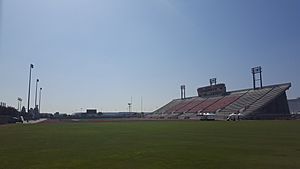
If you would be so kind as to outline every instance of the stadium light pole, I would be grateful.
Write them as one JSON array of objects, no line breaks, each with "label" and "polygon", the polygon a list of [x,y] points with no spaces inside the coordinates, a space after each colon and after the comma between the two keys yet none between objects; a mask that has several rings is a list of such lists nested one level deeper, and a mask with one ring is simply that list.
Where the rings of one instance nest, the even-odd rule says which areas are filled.
[{"label": "stadium light pole", "polygon": [[260,69],[260,73],[259,71],[260,75],[260,87],[263,88],[262,77],[262,69],[263,68],[259,67]]},{"label": "stadium light pole", "polygon": [[130,104],[131,102],[130,106],[131,104],[130,108],[131,106],[131,111],[130,112],[134,111],[133,110],[133,106],[132,97],[131,95],[131,100]]},{"label": "stadium light pole", "polygon": [[36,85],[35,98],[35,107],[37,107],[37,94],[38,90],[37,92],[39,79],[36,80]]},{"label": "stadium light pole", "polygon": [[20,113],[22,109],[22,99],[20,97]]},{"label": "stadium light pole", "polygon": [[29,85],[28,94],[27,109],[28,114],[29,113],[30,107],[30,95],[31,81],[31,72],[34,67],[34,65],[32,64],[30,64],[30,68],[29,79]]},{"label": "stadium light pole", "polygon": [[42,88],[40,88],[39,95],[39,108],[38,106],[39,110],[39,114],[41,111],[41,100]]},{"label": "stadium light pole", "polygon": [[143,97],[141,97],[141,113],[143,113]]},{"label": "stadium light pole", "polygon": [[127,111],[131,112],[131,104],[133,103],[128,103],[128,104],[129,109],[128,107],[129,110]]},{"label": "stadium light pole", "polygon": [[17,102],[18,104],[17,109],[19,112],[20,106],[20,102],[18,97]]}]

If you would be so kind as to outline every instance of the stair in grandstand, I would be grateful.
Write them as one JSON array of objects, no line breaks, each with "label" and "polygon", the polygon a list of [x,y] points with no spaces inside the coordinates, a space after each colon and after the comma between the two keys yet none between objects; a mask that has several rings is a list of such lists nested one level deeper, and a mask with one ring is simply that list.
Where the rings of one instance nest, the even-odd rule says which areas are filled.
[{"label": "stair in grandstand", "polygon": [[271,90],[273,89],[271,88],[264,88],[262,89],[250,90],[239,98],[239,99],[234,102],[226,107],[220,112],[229,112],[236,113],[243,109],[245,109],[250,105],[252,104],[265,95]]}]

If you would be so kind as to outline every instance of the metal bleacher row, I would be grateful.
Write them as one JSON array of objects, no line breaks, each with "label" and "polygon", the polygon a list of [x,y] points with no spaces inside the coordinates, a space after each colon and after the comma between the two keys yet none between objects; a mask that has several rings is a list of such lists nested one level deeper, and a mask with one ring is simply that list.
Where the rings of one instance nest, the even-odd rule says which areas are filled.
[{"label": "metal bleacher row", "polygon": [[221,116],[224,120],[230,113],[242,113],[246,115],[255,111],[261,108],[268,103],[287,90],[290,86],[290,84],[282,84],[278,85],[266,86],[260,89],[248,89],[236,91],[228,92],[224,95],[220,96],[202,97],[194,97],[183,99],[177,99],[173,100],[164,106],[150,114],[147,115],[146,118],[167,119],[192,119],[200,114],[207,113],[212,113],[217,116]]}]

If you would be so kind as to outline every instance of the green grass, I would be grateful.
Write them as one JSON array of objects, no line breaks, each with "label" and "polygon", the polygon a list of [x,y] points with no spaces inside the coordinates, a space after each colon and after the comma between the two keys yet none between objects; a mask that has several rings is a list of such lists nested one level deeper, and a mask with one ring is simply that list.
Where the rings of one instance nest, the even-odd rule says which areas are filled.
[{"label": "green grass", "polygon": [[205,169],[213,168],[220,169],[280,169],[284,168],[289,169],[293,169],[300,168],[300,121],[250,121],[228,122],[210,122],[194,121],[160,122],[115,122],[93,123],[70,123],[52,124],[18,125],[0,126],[0,169],[61,169],[76,168],[81,169],[85,168],[90,169],[96,168],[107,169],[194,169],[198,168]]}]

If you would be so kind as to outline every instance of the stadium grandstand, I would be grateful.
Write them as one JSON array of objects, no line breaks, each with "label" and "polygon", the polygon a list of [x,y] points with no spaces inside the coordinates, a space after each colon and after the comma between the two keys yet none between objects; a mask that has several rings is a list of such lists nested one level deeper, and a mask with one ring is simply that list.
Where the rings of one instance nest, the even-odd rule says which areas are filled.
[{"label": "stadium grandstand", "polygon": [[171,101],[152,113],[146,115],[146,118],[153,119],[186,119],[209,120],[226,120],[249,119],[285,119],[290,117],[290,112],[287,99],[286,92],[291,86],[291,83],[280,84],[267,86],[262,86],[258,88],[254,87],[255,88],[232,91],[227,92],[225,84],[211,84],[212,85],[206,87],[198,88],[198,96],[185,98],[183,97]]}]

